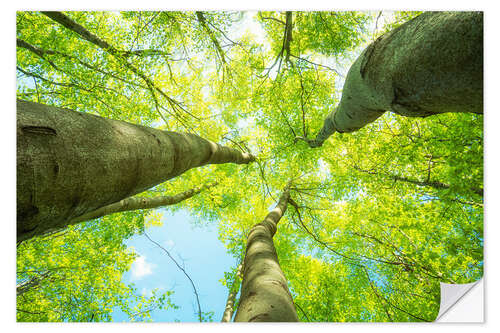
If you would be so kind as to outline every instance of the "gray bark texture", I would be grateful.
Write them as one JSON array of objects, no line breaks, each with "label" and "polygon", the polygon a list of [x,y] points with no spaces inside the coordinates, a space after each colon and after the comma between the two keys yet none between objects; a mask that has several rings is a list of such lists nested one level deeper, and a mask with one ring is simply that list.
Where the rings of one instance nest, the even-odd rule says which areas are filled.
[{"label": "gray bark texture", "polygon": [[177,194],[172,196],[142,197],[131,197],[121,200],[118,202],[102,207],[96,210],[82,215],[70,221],[69,224],[74,224],[90,220],[99,218],[103,216],[120,212],[137,210],[142,209],[149,209],[158,208],[171,205],[174,205],[190,198],[207,188],[214,186],[215,185],[205,185],[198,188],[194,188]]},{"label": "gray bark texture", "polygon": [[285,212],[290,198],[290,183],[284,190],[276,207],[265,217],[264,221],[255,225],[251,230],[248,237],[243,269],[243,278],[239,305],[234,321],[239,322],[297,322],[298,318],[291,293],[288,288],[287,281],[280,267],[273,241],[273,237],[277,229],[277,224]]},{"label": "gray bark texture", "polygon": [[242,264],[240,264],[237,269],[237,272],[234,280],[230,288],[230,291],[228,295],[224,312],[222,318],[221,322],[230,322],[233,316],[234,312],[234,307],[236,296],[238,293],[240,288],[241,282]]},{"label": "gray bark texture", "polygon": [[462,112],[483,113],[483,12],[426,12],[380,37],[366,48],[350,68],[346,78],[340,103],[334,111],[328,115],[315,139],[304,138],[311,147],[319,147],[333,133],[353,132],[374,121],[387,110],[403,116],[422,117],[449,112]]},{"label": "gray bark texture", "polygon": [[48,230],[65,227],[73,219],[141,192],[169,179],[173,178],[192,168],[210,164],[232,163],[247,164],[255,159],[252,155],[203,139],[195,135],[158,130],[138,125],[36,103],[17,100],[17,232],[18,242],[42,234]]}]

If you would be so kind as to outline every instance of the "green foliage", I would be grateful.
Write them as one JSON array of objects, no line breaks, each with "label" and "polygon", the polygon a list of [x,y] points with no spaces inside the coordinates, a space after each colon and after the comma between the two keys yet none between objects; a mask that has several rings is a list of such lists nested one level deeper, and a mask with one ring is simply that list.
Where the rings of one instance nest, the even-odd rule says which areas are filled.
[{"label": "green foliage", "polygon": [[422,11],[396,11],[398,12],[393,12],[393,17],[392,21],[386,24],[382,30],[381,28],[380,34],[382,34],[392,30],[398,27],[402,24],[410,20],[423,13]]},{"label": "green foliage", "polygon": [[[171,291],[160,294],[155,290],[150,298],[139,294],[133,285],[126,285],[121,282],[122,274],[129,269],[136,256],[134,252],[127,248],[123,241],[138,229],[143,227],[143,217],[141,213],[134,212],[122,215],[119,223],[111,216],[104,216],[101,221],[89,222],[73,226],[48,236],[36,238],[22,243],[17,247],[17,320],[25,322],[56,321],[86,322],[91,321],[110,321],[112,312],[118,308],[129,316],[131,321],[141,321],[150,319],[150,312],[155,309],[167,309],[175,306],[170,300]],[[19,288],[22,284],[26,288]]]},{"label": "green foliage", "polygon": [[[65,14],[122,52],[116,57],[37,12],[18,12],[16,38],[46,52],[39,53],[17,44],[18,97],[163,129],[186,131],[257,155],[257,162],[247,165],[211,165],[189,171],[176,178],[144,192],[142,196],[171,195],[204,184],[219,183],[166,211],[189,210],[199,224],[217,224],[220,240],[235,258],[243,257],[247,233],[253,225],[261,221],[276,202],[284,185],[293,178],[292,197],[298,209],[291,205],[278,226],[275,245],[302,321],[433,321],[439,311],[439,282],[466,283],[481,278],[483,267],[483,115],[444,114],[419,120],[387,114],[354,134],[334,134],[320,149],[310,149],[303,141],[295,142],[295,136],[310,136],[322,126],[323,119],[337,104],[339,72],[332,66],[359,53],[363,43],[373,38],[370,27],[377,14],[350,12],[293,12],[289,51],[283,52],[286,12],[237,13],[227,12],[203,12],[204,25],[195,12],[71,12]],[[137,212],[119,213],[22,243],[17,247],[17,283],[32,286],[17,297],[18,321],[109,321],[114,308],[123,310],[131,320],[149,320],[152,310],[176,308],[169,300],[171,291],[146,298],[120,281],[123,273],[128,270],[136,255],[125,247],[124,240],[160,221],[160,212]],[[376,31],[388,31],[420,13],[395,11],[392,21]],[[144,73],[163,94],[152,88],[129,65]],[[245,31],[248,21],[257,22],[264,31]],[[230,289],[236,270],[226,274],[223,283]],[[213,311],[202,314],[205,321],[213,321]]]},{"label": "green foliage", "polygon": [[368,21],[368,17],[365,13],[357,12],[298,12],[296,15],[296,27],[297,31],[296,36],[298,37],[294,42],[303,47],[301,52],[316,52],[326,56],[336,56],[354,50],[360,43],[364,41],[364,37],[362,33],[366,32],[365,26]]}]

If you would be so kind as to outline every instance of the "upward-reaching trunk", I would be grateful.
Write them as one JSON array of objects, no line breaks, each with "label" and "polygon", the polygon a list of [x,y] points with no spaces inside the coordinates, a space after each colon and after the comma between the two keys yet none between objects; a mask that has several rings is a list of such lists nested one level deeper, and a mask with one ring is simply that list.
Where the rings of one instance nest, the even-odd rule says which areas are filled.
[{"label": "upward-reaching trunk", "polygon": [[290,198],[290,183],[285,188],[276,207],[265,217],[264,221],[255,225],[249,233],[243,267],[243,278],[241,291],[240,302],[234,321],[239,322],[293,322],[298,320],[292,297],[287,285],[287,281],[280,267],[276,251],[272,239],[277,229],[277,224],[285,212]]},{"label": "upward-reaching trunk", "polygon": [[179,175],[192,168],[208,164],[234,163],[245,164],[255,160],[252,155],[209,141],[192,134],[163,131],[84,113],[18,100],[17,105],[17,238],[21,241],[43,233],[47,230],[65,227],[71,220],[102,207],[117,202]]},{"label": "upward-reaching trunk", "polygon": [[120,201],[100,208],[75,218],[70,221],[69,224],[73,224],[99,218],[100,217],[120,212],[130,211],[142,209],[149,209],[162,207],[176,204],[192,197],[207,188],[214,186],[214,184],[210,185],[204,185],[200,187],[191,189],[171,196],[143,197],[129,197]]},{"label": "upward-reaching trunk", "polygon": [[353,132],[372,122],[389,110],[402,116],[421,117],[448,112],[464,112],[483,113],[483,12],[427,12],[383,35],[367,47],[350,68],[343,87],[342,97],[338,106],[325,120],[322,128],[314,139],[303,138],[313,147],[321,146],[326,139],[335,132]]},{"label": "upward-reaching trunk", "polygon": [[242,264],[240,264],[237,269],[237,271],[231,286],[230,289],[227,299],[225,309],[222,318],[221,322],[230,322],[233,316],[235,300],[240,288],[241,282],[241,278]]}]

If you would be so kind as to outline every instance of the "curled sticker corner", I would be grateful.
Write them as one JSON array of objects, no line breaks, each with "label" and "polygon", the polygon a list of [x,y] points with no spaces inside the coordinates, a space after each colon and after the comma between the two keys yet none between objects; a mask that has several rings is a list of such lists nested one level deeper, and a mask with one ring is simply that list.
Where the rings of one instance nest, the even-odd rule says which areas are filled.
[{"label": "curled sticker corner", "polygon": [[440,283],[440,290],[441,294],[440,305],[440,309],[435,321],[449,321],[447,320],[442,320],[444,315],[456,304],[475,286],[483,282],[482,278],[474,282],[465,284],[456,284]]}]

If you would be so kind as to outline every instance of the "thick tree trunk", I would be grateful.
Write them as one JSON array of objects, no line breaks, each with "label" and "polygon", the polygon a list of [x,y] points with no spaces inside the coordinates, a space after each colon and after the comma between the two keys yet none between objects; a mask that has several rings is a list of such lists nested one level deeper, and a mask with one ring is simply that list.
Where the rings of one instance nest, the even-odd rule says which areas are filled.
[{"label": "thick tree trunk", "polygon": [[234,311],[234,307],[236,296],[237,295],[240,288],[241,282],[241,277],[242,265],[241,263],[238,267],[236,275],[230,289],[226,303],[225,309],[222,318],[221,322],[230,322],[233,316]]},{"label": "thick tree trunk", "polygon": [[272,239],[277,229],[277,224],[285,212],[290,196],[290,184],[285,189],[276,207],[266,217],[263,222],[255,225],[250,232],[248,238],[243,270],[243,279],[239,306],[234,321],[239,322],[297,322],[298,318],[291,294],[288,288],[286,279],[280,267],[276,251]]},{"label": "thick tree trunk", "polygon": [[136,194],[167,180],[175,177],[192,168],[208,164],[232,163],[245,164],[254,160],[253,156],[228,147],[224,147],[195,135],[156,130],[142,126],[104,118],[97,116],[25,101],[17,101],[17,230],[18,242],[43,233],[47,230],[64,227],[73,219]]},{"label": "thick tree trunk", "polygon": [[326,139],[335,132],[353,132],[372,122],[389,110],[400,115],[414,117],[421,117],[448,112],[464,112],[483,113],[483,12],[427,12],[383,35],[367,47],[350,68],[344,84],[342,97],[338,106],[325,120],[323,127],[314,140],[305,138],[311,147],[321,146]]}]

